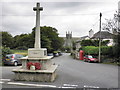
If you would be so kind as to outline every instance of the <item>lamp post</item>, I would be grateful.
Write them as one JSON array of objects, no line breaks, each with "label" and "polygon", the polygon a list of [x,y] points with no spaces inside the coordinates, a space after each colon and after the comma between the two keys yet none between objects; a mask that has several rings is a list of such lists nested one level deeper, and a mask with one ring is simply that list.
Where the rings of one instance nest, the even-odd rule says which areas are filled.
[{"label": "lamp post", "polygon": [[101,62],[101,21],[102,13],[100,13],[100,23],[99,27],[100,25],[99,30],[99,62]]}]

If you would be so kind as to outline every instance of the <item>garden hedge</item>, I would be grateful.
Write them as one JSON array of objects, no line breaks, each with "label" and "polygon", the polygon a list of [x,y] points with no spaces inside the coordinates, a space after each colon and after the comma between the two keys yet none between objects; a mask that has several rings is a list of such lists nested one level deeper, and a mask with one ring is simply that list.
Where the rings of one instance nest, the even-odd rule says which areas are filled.
[{"label": "garden hedge", "polygon": [[[83,52],[84,50],[84,54],[98,55],[99,53],[99,47],[91,46],[84,46],[85,47],[82,47]],[[113,52],[112,47],[113,46],[101,46],[101,54],[104,55],[112,55]]]}]

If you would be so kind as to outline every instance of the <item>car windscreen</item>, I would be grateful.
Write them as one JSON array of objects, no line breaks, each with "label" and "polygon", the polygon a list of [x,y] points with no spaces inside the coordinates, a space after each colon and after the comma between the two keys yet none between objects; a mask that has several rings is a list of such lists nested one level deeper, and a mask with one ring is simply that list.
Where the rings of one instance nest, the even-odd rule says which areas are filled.
[{"label": "car windscreen", "polygon": [[92,56],[88,56],[88,58],[94,58]]}]

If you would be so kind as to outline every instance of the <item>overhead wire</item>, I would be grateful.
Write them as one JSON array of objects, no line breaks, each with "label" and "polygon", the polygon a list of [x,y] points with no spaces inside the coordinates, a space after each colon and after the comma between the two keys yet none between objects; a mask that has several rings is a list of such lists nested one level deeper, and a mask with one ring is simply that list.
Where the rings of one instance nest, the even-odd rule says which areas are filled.
[{"label": "overhead wire", "polygon": [[[41,16],[75,16],[88,15],[99,15],[99,13],[79,13],[75,14],[68,14],[70,15],[66,14],[60,14],[62,15],[58,14],[48,14],[50,15],[46,14],[41,14]],[[0,15],[1,16],[36,16],[34,15],[26,15],[28,14],[24,15],[19,15],[21,14],[17,15],[13,14],[14,15],[10,14],[12,15],[6,15],[3,13],[1,14]],[[102,12],[103,13],[109,13],[114,11],[118,11],[116,10],[111,10]]]}]

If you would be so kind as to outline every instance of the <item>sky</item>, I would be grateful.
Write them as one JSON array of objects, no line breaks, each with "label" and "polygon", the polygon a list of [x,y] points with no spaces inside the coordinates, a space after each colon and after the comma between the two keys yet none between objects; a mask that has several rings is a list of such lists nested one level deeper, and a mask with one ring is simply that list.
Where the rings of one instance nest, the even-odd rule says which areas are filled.
[{"label": "sky", "polygon": [[84,36],[89,35],[89,30],[92,29],[94,30],[94,34],[95,33],[99,31],[99,17],[100,11],[102,14],[102,23],[106,22],[105,21],[105,19],[112,19],[114,15],[115,12],[118,11],[118,1],[120,0],[1,0],[0,5],[0,27],[2,31],[6,31],[13,35],[13,36],[23,34],[27,34],[32,32],[32,28],[35,27],[36,19],[36,13],[37,12],[33,11],[33,7],[36,7],[36,2],[40,2],[41,7],[43,7],[43,11],[40,12],[40,26],[50,26],[55,28],[58,30],[59,36],[64,37],[65,37],[66,33],[66,31],[72,32],[72,36],[75,37],[80,37]]}]

